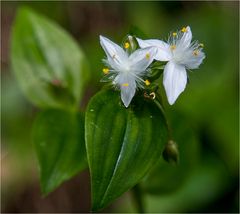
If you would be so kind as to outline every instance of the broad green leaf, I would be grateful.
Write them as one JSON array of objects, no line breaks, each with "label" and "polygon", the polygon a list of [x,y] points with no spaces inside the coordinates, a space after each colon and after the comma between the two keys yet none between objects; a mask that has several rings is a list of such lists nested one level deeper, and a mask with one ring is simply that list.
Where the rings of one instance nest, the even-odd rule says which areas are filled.
[{"label": "broad green leaf", "polygon": [[45,195],[52,191],[56,188],[64,181],[69,179],[85,168],[87,165],[85,145],[84,136],[84,121],[83,116],[79,113],[68,112],[63,110],[50,109],[43,112],[39,115],[34,124],[33,133],[33,138],[37,154],[40,167],[41,181],[41,186],[43,194]]},{"label": "broad green leaf", "polygon": [[183,115],[175,111],[176,112],[171,112],[171,116],[170,118],[173,136],[173,140],[177,143],[180,157],[180,162],[176,165],[172,165],[161,159],[159,161],[155,167],[151,171],[141,184],[144,191],[151,194],[168,194],[176,191],[183,185],[184,185],[188,178],[191,174],[194,168],[198,166],[200,155],[200,147],[199,142],[194,132],[187,119],[187,115]]},{"label": "broad green leaf", "polygon": [[87,152],[91,175],[92,193],[92,209],[95,211],[101,209],[109,204],[115,199],[138,183],[146,174],[153,165],[157,162],[161,155],[163,147],[167,141],[167,131],[165,121],[161,112],[155,104],[151,101],[144,100],[142,96],[136,96],[128,109],[124,107],[120,99],[119,92],[115,92],[111,90],[104,90],[93,97],[90,102],[87,109],[85,121],[85,136],[87,148]]},{"label": "broad green leaf", "polygon": [[77,105],[83,93],[84,87],[88,78],[88,69],[85,56],[84,56],[82,51],[70,36],[61,27],[44,17],[26,8],[22,8],[18,11],[12,32],[11,51],[11,59],[13,70],[22,90],[31,102],[40,107],[72,108]]}]

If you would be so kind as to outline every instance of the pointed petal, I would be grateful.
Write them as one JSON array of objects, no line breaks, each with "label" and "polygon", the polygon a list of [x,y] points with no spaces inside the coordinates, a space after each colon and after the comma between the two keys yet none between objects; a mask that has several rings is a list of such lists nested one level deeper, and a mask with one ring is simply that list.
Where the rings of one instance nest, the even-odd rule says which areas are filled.
[{"label": "pointed petal", "polygon": [[190,46],[192,38],[192,34],[191,29],[188,25],[186,28],[186,32],[184,32],[180,40],[179,39],[179,43],[176,45],[179,46],[179,48],[184,49]]},{"label": "pointed petal", "polygon": [[170,60],[172,55],[171,52],[169,44],[168,44],[161,40],[153,39],[146,40],[142,40],[138,38],[137,39],[138,43],[141,48],[149,47],[152,46],[157,47],[157,52],[155,58],[156,60],[163,61],[168,61]]},{"label": "pointed petal", "polygon": [[121,98],[126,108],[128,107],[135,93],[136,89],[135,85],[130,85],[127,87],[123,87],[122,85],[121,90]]},{"label": "pointed petal", "polygon": [[186,86],[187,80],[187,75],[185,67],[181,65],[176,64],[172,62],[168,62],[165,67],[163,77],[163,82],[167,96],[169,104],[171,105],[174,104],[174,103],[178,97],[184,90]]},{"label": "pointed petal", "polygon": [[118,85],[121,91],[121,98],[126,108],[128,107],[132,99],[135,94],[136,89],[136,85],[135,78],[131,75],[119,74],[119,76],[118,74],[114,80],[114,83]]},{"label": "pointed petal", "polygon": [[154,47],[149,47],[147,48],[139,49],[134,52],[130,55],[129,60],[131,71],[135,73],[135,74],[139,74],[145,71],[146,69],[152,62],[153,61],[156,54],[157,49]]},{"label": "pointed petal", "polygon": [[100,43],[107,56],[109,64],[114,68],[114,69],[119,70],[120,67],[121,69],[121,65],[125,63],[127,60],[128,56],[126,52],[118,45],[113,42],[107,38],[100,35]]},{"label": "pointed petal", "polygon": [[205,57],[205,54],[201,51],[200,50],[197,56],[195,56],[195,55],[191,53],[191,56],[187,58],[187,59],[183,61],[183,64],[189,69],[195,69],[199,67]]}]

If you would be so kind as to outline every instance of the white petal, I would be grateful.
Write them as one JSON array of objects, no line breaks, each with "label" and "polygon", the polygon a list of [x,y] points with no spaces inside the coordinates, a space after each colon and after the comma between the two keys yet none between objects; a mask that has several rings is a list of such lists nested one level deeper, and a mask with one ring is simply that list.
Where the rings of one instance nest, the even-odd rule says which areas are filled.
[{"label": "white petal", "polygon": [[182,36],[177,45],[178,46],[180,47],[178,48],[184,49],[190,46],[192,38],[192,33],[190,27],[188,27],[190,26],[186,27],[186,32],[184,32]]},{"label": "white petal", "polygon": [[128,107],[132,99],[135,94],[136,88],[136,83],[134,77],[130,75],[120,74],[115,78],[114,82],[119,86],[119,87],[121,91],[121,98],[126,108],[127,107]]},{"label": "white petal", "polygon": [[167,96],[169,104],[171,105],[174,104],[174,103],[178,97],[184,90],[186,86],[187,80],[187,75],[185,67],[181,65],[176,64],[170,61],[170,62],[167,63],[164,70],[163,78],[163,82]]},{"label": "white petal", "polygon": [[195,69],[199,67],[199,66],[202,62],[205,57],[205,54],[201,51],[200,50],[197,56],[196,56],[192,53],[191,52],[191,56],[184,60],[183,63],[188,69]]},{"label": "white petal", "polygon": [[106,54],[108,59],[109,64],[115,69],[117,70],[121,69],[121,66],[126,63],[128,56],[126,52],[118,45],[113,42],[107,38],[100,35],[100,43]]},{"label": "white petal", "polygon": [[149,47],[147,48],[139,49],[132,53],[129,58],[129,62],[130,70],[136,74],[139,74],[145,71],[147,67],[151,64],[154,59],[156,52],[157,51],[155,47]]},{"label": "white petal", "polygon": [[171,53],[169,44],[168,44],[161,40],[153,39],[146,40],[142,40],[138,38],[137,39],[138,43],[141,48],[143,48],[152,46],[157,47],[157,52],[155,58],[156,60],[163,61],[168,61],[170,60],[172,55]]}]

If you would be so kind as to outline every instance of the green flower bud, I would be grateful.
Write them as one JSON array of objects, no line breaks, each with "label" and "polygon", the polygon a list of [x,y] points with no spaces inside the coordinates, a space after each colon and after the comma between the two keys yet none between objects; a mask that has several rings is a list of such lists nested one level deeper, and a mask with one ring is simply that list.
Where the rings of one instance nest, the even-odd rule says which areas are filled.
[{"label": "green flower bud", "polygon": [[166,162],[177,164],[179,161],[179,155],[178,146],[175,141],[169,140],[167,144],[166,144],[163,152],[163,156],[164,160],[168,161]]},{"label": "green flower bud", "polygon": [[129,54],[133,53],[137,48],[138,46],[136,39],[136,38],[130,35],[127,35],[123,41],[123,42],[122,46],[125,51]]}]

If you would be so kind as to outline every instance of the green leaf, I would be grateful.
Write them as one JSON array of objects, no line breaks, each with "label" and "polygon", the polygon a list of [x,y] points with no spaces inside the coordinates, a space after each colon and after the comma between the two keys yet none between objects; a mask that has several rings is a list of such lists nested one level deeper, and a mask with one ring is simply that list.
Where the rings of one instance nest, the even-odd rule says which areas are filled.
[{"label": "green leaf", "polygon": [[111,90],[106,90],[95,95],[91,100],[87,109],[85,123],[85,136],[87,147],[87,152],[91,175],[92,191],[92,209],[95,211],[101,209],[109,204],[115,199],[138,183],[149,170],[157,161],[161,155],[163,147],[167,141],[167,130],[164,118],[161,112],[152,101],[145,101],[142,96],[135,96],[129,109],[124,107],[120,99],[119,92],[115,92]]},{"label": "green leaf", "polygon": [[187,119],[187,115],[183,115],[175,110],[173,113],[171,110],[171,116],[170,118],[173,136],[173,140],[177,143],[179,152],[180,159],[178,164],[173,166],[162,159],[160,159],[156,166],[155,166],[141,184],[142,189],[146,192],[152,194],[157,195],[168,194],[178,190],[178,189],[184,185],[188,178],[199,163],[200,155],[200,146],[199,141],[196,136],[190,124]]},{"label": "green leaf", "polygon": [[17,79],[23,92],[31,102],[40,107],[69,108],[76,107],[83,94],[84,86],[88,78],[88,68],[85,57],[82,51],[71,37],[61,27],[44,17],[26,8],[22,8],[18,11],[12,32],[11,51],[11,63]]},{"label": "green leaf", "polygon": [[34,124],[33,133],[33,138],[37,154],[40,167],[41,181],[41,188],[44,195],[48,194],[60,185],[64,181],[69,179],[84,169],[87,165],[85,145],[84,136],[84,121],[83,117],[80,113],[76,113],[59,110],[51,109],[43,112],[38,116]]}]

